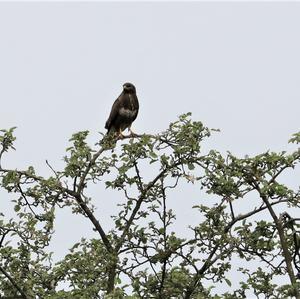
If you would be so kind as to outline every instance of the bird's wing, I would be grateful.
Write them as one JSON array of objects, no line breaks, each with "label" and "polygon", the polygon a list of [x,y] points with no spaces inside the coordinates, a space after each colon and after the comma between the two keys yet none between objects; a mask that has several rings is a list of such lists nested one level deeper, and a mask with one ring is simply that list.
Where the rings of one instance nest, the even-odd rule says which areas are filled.
[{"label": "bird's wing", "polygon": [[105,129],[111,130],[110,129],[112,124],[114,120],[118,114],[120,105],[119,96],[119,98],[116,99],[112,107],[109,117],[106,122],[105,125]]},{"label": "bird's wing", "polygon": [[134,108],[136,109],[136,113],[132,120],[132,122],[135,121],[135,120],[137,117],[139,110],[139,104],[137,96],[135,95],[136,102],[135,103],[135,107]]}]

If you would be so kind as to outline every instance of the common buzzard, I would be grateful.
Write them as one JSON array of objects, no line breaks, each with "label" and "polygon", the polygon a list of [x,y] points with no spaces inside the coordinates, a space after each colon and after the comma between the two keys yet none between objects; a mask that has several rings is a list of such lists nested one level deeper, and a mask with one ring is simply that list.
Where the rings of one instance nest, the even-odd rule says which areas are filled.
[{"label": "common buzzard", "polygon": [[136,93],[136,89],[134,85],[130,83],[125,83],[123,86],[123,90],[119,97],[115,101],[113,105],[108,119],[106,122],[105,127],[108,131],[107,134],[113,133],[117,133],[119,138],[123,138],[124,136],[121,132],[128,128],[131,137],[135,135],[131,129],[131,125],[136,118],[138,113],[139,108],[139,104],[138,99]]}]

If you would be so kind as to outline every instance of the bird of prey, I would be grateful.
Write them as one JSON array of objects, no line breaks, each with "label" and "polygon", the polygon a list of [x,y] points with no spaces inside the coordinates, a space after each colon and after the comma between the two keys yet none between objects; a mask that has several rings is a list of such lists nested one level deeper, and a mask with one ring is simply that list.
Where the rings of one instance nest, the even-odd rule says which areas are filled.
[{"label": "bird of prey", "polygon": [[121,132],[128,128],[131,137],[135,135],[131,130],[131,126],[133,122],[136,118],[138,113],[139,108],[139,104],[138,99],[136,93],[136,89],[134,85],[130,83],[123,83],[123,90],[119,97],[115,101],[113,105],[108,119],[106,122],[105,127],[108,131],[107,134],[113,133],[117,133],[119,138],[124,138],[124,136]]}]

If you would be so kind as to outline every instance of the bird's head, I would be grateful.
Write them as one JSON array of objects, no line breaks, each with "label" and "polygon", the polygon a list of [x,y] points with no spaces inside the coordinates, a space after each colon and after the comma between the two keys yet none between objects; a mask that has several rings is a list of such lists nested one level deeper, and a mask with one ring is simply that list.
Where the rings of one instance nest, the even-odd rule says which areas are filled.
[{"label": "bird's head", "polygon": [[123,89],[125,92],[134,93],[136,92],[136,90],[135,86],[131,83],[124,83],[123,85]]}]

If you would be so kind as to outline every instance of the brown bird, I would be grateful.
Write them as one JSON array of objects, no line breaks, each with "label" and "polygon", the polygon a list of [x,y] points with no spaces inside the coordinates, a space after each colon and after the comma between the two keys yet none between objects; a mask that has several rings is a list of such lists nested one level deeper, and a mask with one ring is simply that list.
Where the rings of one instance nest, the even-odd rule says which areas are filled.
[{"label": "brown bird", "polygon": [[108,119],[106,122],[105,127],[108,131],[107,134],[113,133],[117,133],[119,138],[124,138],[124,135],[122,133],[127,127],[130,133],[130,136],[135,136],[131,129],[131,125],[138,115],[139,105],[138,99],[136,93],[136,89],[134,85],[130,83],[125,83],[123,86],[123,90],[119,97],[115,101],[113,105]]}]

